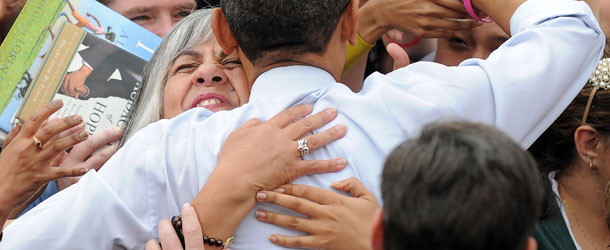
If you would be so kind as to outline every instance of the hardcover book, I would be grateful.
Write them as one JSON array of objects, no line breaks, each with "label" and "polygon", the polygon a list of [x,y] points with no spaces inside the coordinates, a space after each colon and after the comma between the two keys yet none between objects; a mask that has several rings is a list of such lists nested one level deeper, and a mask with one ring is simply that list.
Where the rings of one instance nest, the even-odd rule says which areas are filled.
[{"label": "hardcover book", "polygon": [[140,85],[142,72],[146,61],[68,22],[64,21],[55,38],[37,73],[33,76],[31,84],[24,96],[24,100],[17,112],[16,117],[19,121],[24,121],[32,114],[52,100],[57,99],[63,100],[64,106],[57,112],[51,116],[61,118],[76,114],[80,114],[86,122],[86,131],[91,134],[98,130],[115,127],[125,127],[130,109]]},{"label": "hardcover book", "polygon": [[[111,45],[145,61],[149,60],[157,46],[161,43],[161,38],[94,0],[28,0],[23,9],[0,48],[0,92],[0,109],[2,113],[0,117],[0,130],[7,133],[11,130],[14,119],[30,85],[36,78],[40,68],[44,65],[56,39],[69,23],[90,34],[88,40],[97,39]],[[65,95],[60,90],[56,97],[60,98]],[[80,96],[75,101],[81,100],[88,97]],[[72,72],[72,68],[66,71],[66,75]],[[75,56],[78,61],[79,56],[77,52]]]}]

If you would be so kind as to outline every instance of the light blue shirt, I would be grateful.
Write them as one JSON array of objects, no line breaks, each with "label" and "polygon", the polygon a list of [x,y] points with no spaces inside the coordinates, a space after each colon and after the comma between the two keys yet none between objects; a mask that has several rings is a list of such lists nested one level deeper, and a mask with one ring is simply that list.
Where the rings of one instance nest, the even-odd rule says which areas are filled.
[{"label": "light blue shirt", "polygon": [[[588,79],[603,51],[604,38],[597,22],[586,4],[570,0],[529,0],[518,8],[511,21],[511,33],[515,35],[485,60],[472,59],[464,62],[457,68],[426,62],[414,64],[386,75],[376,73],[366,79],[363,91],[355,94],[322,69],[305,66],[293,66],[272,69],[260,75],[254,84],[249,103],[239,108],[214,114],[204,109],[193,109],[171,120],[164,120],[148,126],[138,133],[98,172],[90,172],[77,184],[47,200],[8,227],[0,247],[7,249],[78,249],[143,248],[146,241],[156,235],[156,225],[160,219],[178,215],[182,204],[193,200],[216,166],[218,154],[224,141],[230,133],[251,118],[266,120],[286,108],[303,103],[314,104],[314,113],[330,106],[339,110],[338,118],[317,132],[338,124],[346,124],[348,132],[344,138],[308,155],[308,159],[327,159],[344,156],[349,163],[342,172],[301,177],[294,182],[328,189],[331,182],[356,177],[380,199],[380,174],[385,158],[393,148],[406,139],[417,136],[422,127],[431,122],[463,119],[495,125],[527,148],[554,120],[571,101]],[[300,233],[257,221],[253,213],[257,209],[288,212],[266,204],[257,204],[255,208],[243,221],[235,234],[236,241],[231,249],[279,249],[268,241],[268,236],[273,233],[296,235]]]}]

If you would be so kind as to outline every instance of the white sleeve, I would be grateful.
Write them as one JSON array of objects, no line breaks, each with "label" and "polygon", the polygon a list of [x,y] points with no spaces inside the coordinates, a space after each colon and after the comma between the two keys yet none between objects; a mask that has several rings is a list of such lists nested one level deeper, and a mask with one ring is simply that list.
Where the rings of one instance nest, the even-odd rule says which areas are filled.
[{"label": "white sleeve", "polygon": [[[529,0],[522,4],[514,14],[511,20],[511,32],[513,36],[485,60],[477,59],[466,60],[457,67],[447,67],[439,64],[426,62],[416,63],[383,76],[377,75],[395,87],[401,84],[403,92],[420,99],[421,103],[432,102],[439,109],[458,118],[494,125],[504,131],[525,148],[529,147],[552,123],[570,103],[588,80],[603,52],[604,36],[587,3],[568,0]],[[399,117],[404,110],[404,100],[392,97],[386,100],[386,105],[395,107],[392,116]],[[403,126],[410,126],[407,122],[398,118],[398,122]],[[388,96],[397,95],[389,92]]]}]

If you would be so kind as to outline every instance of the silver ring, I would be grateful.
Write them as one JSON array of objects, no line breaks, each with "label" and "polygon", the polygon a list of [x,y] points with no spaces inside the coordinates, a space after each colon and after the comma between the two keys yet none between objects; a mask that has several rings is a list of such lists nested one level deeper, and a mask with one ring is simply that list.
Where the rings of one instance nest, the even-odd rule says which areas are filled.
[{"label": "silver ring", "polygon": [[303,138],[297,140],[298,146],[298,150],[303,160],[304,156],[308,154],[309,153],[309,149],[307,145],[307,139]]},{"label": "silver ring", "polygon": [[42,143],[39,139],[34,136],[33,137],[32,136],[34,143],[37,148],[41,149],[43,148],[43,144]]}]

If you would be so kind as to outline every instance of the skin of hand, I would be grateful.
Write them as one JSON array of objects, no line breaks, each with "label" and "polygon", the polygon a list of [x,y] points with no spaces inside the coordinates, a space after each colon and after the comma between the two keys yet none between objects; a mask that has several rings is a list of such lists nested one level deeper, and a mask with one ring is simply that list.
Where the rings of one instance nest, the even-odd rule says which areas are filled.
[{"label": "skin of hand", "polygon": [[80,69],[66,74],[62,86],[62,91],[67,95],[72,96],[78,99],[79,96],[88,94],[88,91],[84,84],[87,78],[91,73],[92,69],[85,65],[83,65]]},{"label": "skin of hand", "polygon": [[480,25],[474,20],[470,19],[461,0],[370,0],[359,9],[359,33],[362,38],[369,43],[375,43],[383,34],[392,29],[413,34],[419,37],[430,38],[449,37],[452,31],[467,29]]},{"label": "skin of hand", "polygon": [[510,30],[510,20],[515,12],[519,6],[527,0],[506,0],[502,1],[492,0],[472,0],[472,4],[474,8],[483,12],[490,16],[498,26],[500,26],[505,33],[511,35]]},{"label": "skin of hand", "polygon": [[[254,206],[256,202],[255,195],[262,190],[271,190],[304,175],[339,171],[343,169],[347,163],[345,159],[318,160],[301,160],[296,140],[333,120],[337,114],[336,109],[327,109],[305,118],[314,108],[310,105],[299,105],[281,112],[263,124],[258,119],[251,120],[232,133],[225,142],[221,150],[217,166],[200,192],[192,203],[199,215],[201,225],[206,224],[205,235],[215,238],[224,240],[233,235],[237,227]],[[345,125],[337,125],[324,131],[306,137],[310,152],[326,145],[344,136],[346,132]]]},{"label": "skin of hand", "polygon": [[[32,115],[17,132],[12,133],[0,156],[0,201],[0,214],[11,210],[29,199],[50,181],[63,177],[83,175],[87,171],[81,167],[58,168],[52,165],[59,154],[74,145],[85,140],[88,136],[86,132],[82,130],[62,139],[56,136],[61,132],[76,126],[82,123],[82,118],[77,115],[43,124],[49,116],[61,108],[63,104],[60,100],[55,100]],[[37,137],[44,146],[40,149],[35,145],[33,137]]]},{"label": "skin of hand", "polygon": [[[203,235],[196,211],[190,204],[187,203],[182,206],[182,225],[185,244],[185,250],[204,250]],[[146,250],[183,250],[181,243],[171,223],[168,219],[164,219],[159,222],[159,237],[161,242],[160,245],[153,239],[149,240],[146,245]]]},{"label": "skin of hand", "polygon": [[345,250],[371,249],[372,229],[374,216],[378,206],[376,199],[355,177],[339,182],[335,182],[330,186],[337,190],[351,193],[353,197],[347,196],[331,191],[304,185],[285,185],[273,191],[264,191],[257,194],[257,200],[281,206],[302,214],[308,217],[284,215],[264,210],[257,211],[256,215],[258,219],[264,222],[308,233],[308,236],[287,236],[276,234],[270,236],[269,240],[273,243],[282,247],[297,248]]},{"label": "skin of hand", "polygon": [[[118,149],[118,141],[122,135],[122,130],[119,128],[111,128],[94,134],[84,141],[75,145],[69,152],[63,152],[61,156],[62,159],[59,167],[81,167],[87,170],[99,170],[102,166]],[[76,183],[81,177],[66,177],[57,180],[58,191],[60,191]]]},{"label": "skin of hand", "polygon": [[408,66],[410,64],[410,60],[408,55],[406,51],[395,43],[391,43],[386,46],[386,49],[388,53],[392,58],[394,62],[393,70],[404,67]]}]

